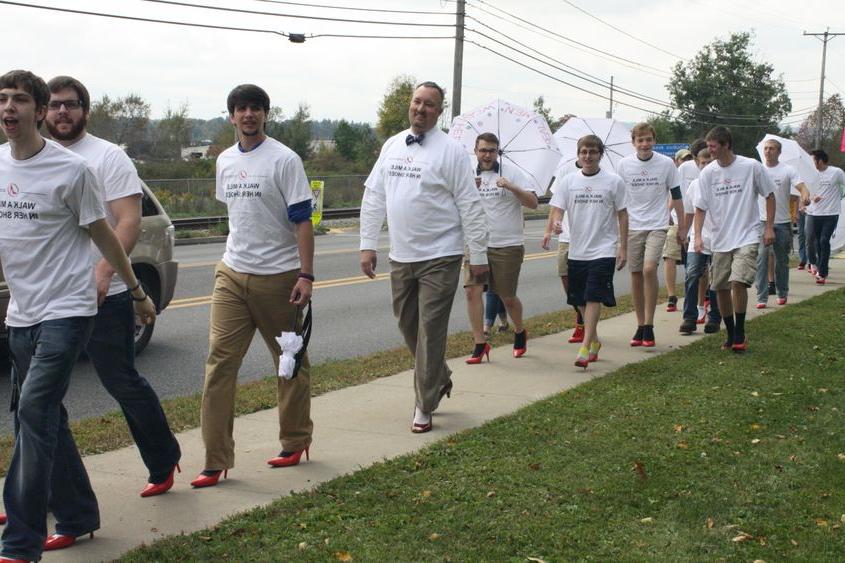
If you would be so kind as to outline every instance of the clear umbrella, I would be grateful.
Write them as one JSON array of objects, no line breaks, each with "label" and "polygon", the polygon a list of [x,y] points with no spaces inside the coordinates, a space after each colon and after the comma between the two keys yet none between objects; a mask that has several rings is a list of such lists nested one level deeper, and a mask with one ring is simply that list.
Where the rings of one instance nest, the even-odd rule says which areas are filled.
[{"label": "clear umbrella", "polygon": [[587,118],[571,117],[553,134],[563,157],[560,162],[561,168],[577,159],[577,141],[583,136],[592,134],[598,136],[605,145],[605,153],[600,163],[601,168],[616,170],[617,163],[626,156],[635,152],[631,139],[630,129],[621,122],[606,118]]},{"label": "clear umbrella", "polygon": [[475,140],[478,135],[487,132],[495,133],[500,141],[499,151],[500,175],[507,177],[507,166],[515,166],[536,183],[532,188],[537,188],[540,193],[545,193],[550,183],[561,156],[545,118],[530,110],[502,100],[497,99],[464,113],[454,118],[449,135],[462,144],[470,155],[474,155]]}]

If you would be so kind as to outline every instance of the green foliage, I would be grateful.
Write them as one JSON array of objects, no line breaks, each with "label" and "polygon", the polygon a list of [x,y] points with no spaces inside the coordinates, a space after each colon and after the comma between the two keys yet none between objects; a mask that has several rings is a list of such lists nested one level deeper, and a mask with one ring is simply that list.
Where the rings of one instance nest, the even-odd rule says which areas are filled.
[{"label": "green foliage", "polygon": [[106,95],[92,103],[88,118],[88,131],[95,135],[125,147],[128,155],[133,158],[145,157],[149,154],[150,143],[148,137],[148,128],[150,113],[150,105],[140,95],[131,93],[124,97],[113,99]]},{"label": "green foliage", "polygon": [[155,123],[153,130],[153,138],[151,150],[151,157],[159,159],[181,159],[181,148],[189,145],[191,141],[191,125],[188,118],[188,104],[184,103],[175,110],[168,105],[164,118]]},{"label": "green foliage", "polygon": [[[717,39],[700,50],[696,56],[685,63],[677,63],[667,87],[674,105],[680,113],[676,119],[692,137],[703,137],[709,129],[716,125],[725,125],[731,129],[734,139],[734,152],[753,156],[755,145],[765,133],[779,131],[778,123],[793,109],[782,78],[773,76],[774,66],[763,62],[755,62],[751,49],[752,37],[750,33],[734,33],[727,40]],[[751,119],[737,116],[753,116]]]},{"label": "green foliage", "polygon": [[689,142],[689,135],[682,123],[673,120],[668,110],[658,114],[652,114],[646,121],[655,128],[657,143]]},{"label": "green foliage", "polygon": [[301,102],[298,107],[297,111],[291,119],[282,123],[281,126],[274,130],[272,134],[270,132],[270,126],[268,123],[268,135],[272,136],[287,146],[299,155],[304,162],[310,158],[312,150],[310,145],[312,138],[310,119],[310,111],[309,107],[306,103]]},{"label": "green foliage", "polygon": [[377,157],[377,141],[374,133],[368,124],[351,124],[341,119],[336,128],[334,134],[335,148],[338,154],[345,159],[356,163],[356,171],[367,170],[372,167]]},{"label": "green foliage", "polygon": [[532,107],[534,111],[545,119],[552,132],[554,132],[562,126],[561,120],[557,120],[552,117],[552,110],[545,105],[544,97],[541,95],[533,101]]},{"label": "green foliage", "polygon": [[830,164],[842,166],[845,162],[845,155],[839,150],[843,131],[845,127],[845,109],[841,95],[837,93],[829,97],[822,106],[822,139],[821,146],[817,147],[816,137],[818,118],[817,112],[813,112],[802,122],[796,135],[796,139],[802,147],[809,151],[816,148],[820,148],[826,151],[830,157]]},{"label": "green foliage", "polygon": [[398,75],[392,80],[383,98],[378,110],[378,122],[376,128],[377,136],[382,142],[395,134],[400,132],[409,127],[408,114],[410,100],[412,96],[416,82],[414,77],[407,75]]}]

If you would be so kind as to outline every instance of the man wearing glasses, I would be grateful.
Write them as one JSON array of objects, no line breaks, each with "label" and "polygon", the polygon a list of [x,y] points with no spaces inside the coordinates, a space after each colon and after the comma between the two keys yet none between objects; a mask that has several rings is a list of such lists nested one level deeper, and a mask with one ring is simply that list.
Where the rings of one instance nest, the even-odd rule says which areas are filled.
[{"label": "man wearing glasses", "polygon": [[477,278],[470,275],[469,263],[466,264],[464,285],[467,301],[467,307],[475,345],[472,355],[466,362],[471,364],[480,363],[482,357],[491,348],[484,338],[482,294],[486,282],[490,291],[501,298],[514,324],[513,356],[519,358],[525,354],[527,346],[527,335],[523,325],[522,304],[516,294],[520,270],[524,257],[523,206],[535,210],[538,205],[538,194],[531,190],[532,183],[515,164],[509,165],[505,171],[498,160],[499,140],[495,134],[487,132],[477,136],[475,143],[475,153],[477,160],[476,181],[486,217],[489,236],[487,253],[490,271],[486,278]]}]

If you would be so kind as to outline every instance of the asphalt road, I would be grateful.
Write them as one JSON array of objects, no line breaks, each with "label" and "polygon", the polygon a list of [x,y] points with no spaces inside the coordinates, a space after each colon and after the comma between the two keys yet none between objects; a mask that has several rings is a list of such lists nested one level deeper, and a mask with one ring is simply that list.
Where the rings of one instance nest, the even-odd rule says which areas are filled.
[{"label": "asphalt road", "polygon": [[[317,237],[315,270],[318,278],[314,296],[314,330],[309,350],[312,363],[357,356],[404,345],[391,310],[386,251],[380,253],[379,278],[371,282],[362,276],[358,264],[358,233],[351,231]],[[213,269],[225,249],[223,244],[177,246],[175,255],[180,264],[179,277],[173,302],[159,317],[151,343],[137,359],[138,369],[150,382],[161,398],[189,395],[202,390],[207,346],[210,295],[213,285]],[[526,258],[520,280],[520,294],[527,317],[565,308],[559,279],[556,273],[556,252],[545,252],[539,247],[544,221],[526,221]],[[72,419],[92,417],[118,408],[116,402],[104,391],[90,363],[83,357],[75,369],[65,404]],[[256,337],[240,369],[240,381],[254,380],[273,373],[272,360],[261,339]],[[450,322],[450,332],[468,330],[463,292],[458,290]],[[9,405],[8,365],[0,365],[0,405]],[[618,273],[615,280],[617,296],[629,293],[629,275],[625,270]],[[13,424],[7,408],[0,410],[0,432],[10,432]],[[381,241],[387,245],[386,232]]]}]

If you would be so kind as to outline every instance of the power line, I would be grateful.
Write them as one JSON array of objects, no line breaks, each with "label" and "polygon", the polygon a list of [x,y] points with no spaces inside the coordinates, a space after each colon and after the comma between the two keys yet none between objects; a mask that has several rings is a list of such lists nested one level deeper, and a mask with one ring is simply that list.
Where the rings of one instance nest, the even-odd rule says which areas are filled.
[{"label": "power line", "polygon": [[[505,14],[514,19],[535,27],[555,36],[588,49],[627,63],[666,74],[665,70],[625,58],[570,38],[552,30],[543,27],[490,4],[484,0],[474,0],[492,8],[497,11]],[[472,6],[478,9],[478,6]]]},{"label": "power line", "polygon": [[[477,34],[488,40],[512,50],[524,56],[590,83],[602,87],[611,87],[612,90],[646,102],[661,106],[667,109],[679,109],[674,104],[625,88],[618,87],[609,83],[605,80],[580,70],[541,52],[511,37],[499,30],[471,16],[466,16],[488,29],[523,47],[576,72],[570,71],[540,59],[513,47],[493,37],[472,28],[467,28],[467,30]],[[723,114],[714,112],[698,110],[686,110],[706,117],[742,120],[759,120],[760,116],[752,114]]]},{"label": "power line", "polygon": [[450,16],[453,14],[447,12],[427,11],[399,10],[394,9],[350,7],[297,2],[277,0],[255,0],[253,1],[267,3],[319,8],[324,9],[329,9],[366,12],[385,13],[394,13],[414,15],[435,15]]},{"label": "power line", "polygon": [[365,20],[316,16],[311,16],[249,10],[199,4],[194,4],[172,0],[141,0],[147,2],[185,7],[226,12],[231,13],[243,13],[251,15],[260,15],[300,19],[362,24],[381,25],[389,25],[423,27],[455,27],[450,24],[433,24],[414,22],[395,22],[380,20]]},{"label": "power line", "polygon": [[561,0],[566,4],[588,16],[598,21],[608,27],[640,43],[680,60],[685,60],[684,57],[679,56],[651,43],[639,38],[591,13],[576,5],[569,0]]}]

